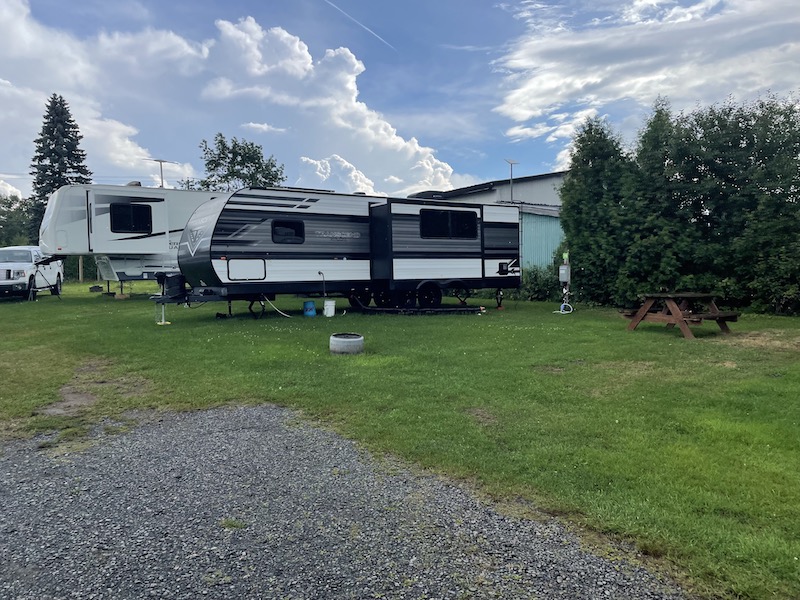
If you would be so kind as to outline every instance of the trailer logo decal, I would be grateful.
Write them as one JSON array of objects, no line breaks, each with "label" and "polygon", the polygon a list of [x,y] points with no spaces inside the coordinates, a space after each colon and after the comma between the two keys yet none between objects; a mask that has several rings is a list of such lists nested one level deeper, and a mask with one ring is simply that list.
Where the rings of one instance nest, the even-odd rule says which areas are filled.
[{"label": "trailer logo decal", "polygon": [[344,231],[322,230],[315,230],[314,233],[316,236],[324,238],[343,239],[360,239],[362,233],[354,231]]},{"label": "trailer logo decal", "polygon": [[194,256],[202,240],[205,227],[201,227],[190,230],[188,237],[188,249],[191,255]]}]

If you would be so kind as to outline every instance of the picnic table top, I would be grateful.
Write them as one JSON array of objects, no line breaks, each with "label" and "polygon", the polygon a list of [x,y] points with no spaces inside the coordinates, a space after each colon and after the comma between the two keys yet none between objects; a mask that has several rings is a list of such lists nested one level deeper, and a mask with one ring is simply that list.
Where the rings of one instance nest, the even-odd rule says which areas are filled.
[{"label": "picnic table top", "polygon": [[639,296],[642,298],[669,299],[694,299],[698,300],[707,299],[712,299],[716,297],[716,294],[703,292],[659,292],[655,293],[646,293]]}]

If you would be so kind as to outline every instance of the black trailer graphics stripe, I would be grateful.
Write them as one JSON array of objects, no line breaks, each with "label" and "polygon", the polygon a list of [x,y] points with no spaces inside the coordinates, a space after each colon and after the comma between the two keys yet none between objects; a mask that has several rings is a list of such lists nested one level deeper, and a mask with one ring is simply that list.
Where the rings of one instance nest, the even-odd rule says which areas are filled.
[{"label": "black trailer graphics stripe", "polygon": [[143,204],[154,204],[166,202],[164,198],[144,198],[124,197],[100,195],[95,195],[94,209],[97,216],[106,215],[110,214],[112,209],[112,205]]},{"label": "black trailer graphics stripe", "polygon": [[281,208],[293,208],[299,210],[309,209],[311,205],[301,203],[288,199],[285,201],[274,201],[257,203],[253,202],[230,201],[228,204],[227,209],[235,209],[239,207],[246,207],[255,210],[269,210],[270,207]]},{"label": "black trailer graphics stripe", "polygon": [[[112,241],[118,241],[139,240],[166,236],[168,232],[154,232],[154,233],[138,235],[125,236],[125,237],[112,238]],[[180,229],[175,231],[181,231]]]},{"label": "black trailer graphics stripe", "polygon": [[319,198],[294,198],[290,196],[284,196],[263,194],[253,194],[238,192],[231,197],[229,202],[236,202],[247,203],[240,200],[242,198],[250,198],[259,200],[259,202],[249,203],[252,204],[261,204],[265,200],[276,200],[291,201],[296,204],[303,202],[307,202],[314,203],[319,201]]},{"label": "black trailer graphics stripe", "polygon": [[393,254],[395,259],[405,259],[427,260],[432,262],[442,260],[475,259],[479,259],[483,256],[481,252],[436,252],[434,256],[430,252],[411,250]]},{"label": "black trailer graphics stripe", "polygon": [[254,259],[277,260],[311,260],[324,261],[339,260],[343,261],[358,260],[367,260],[371,257],[369,252],[355,253],[357,252],[349,252],[338,254],[333,258],[329,252],[307,252],[303,253],[297,252],[285,252],[255,253],[249,251],[234,249],[227,252],[221,252],[212,248],[211,257],[212,260]]}]

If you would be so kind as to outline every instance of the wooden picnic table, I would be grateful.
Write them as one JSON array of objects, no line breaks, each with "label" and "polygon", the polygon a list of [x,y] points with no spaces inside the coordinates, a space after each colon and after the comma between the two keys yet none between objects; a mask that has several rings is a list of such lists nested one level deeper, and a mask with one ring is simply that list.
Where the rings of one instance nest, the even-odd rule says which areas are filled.
[{"label": "wooden picnic table", "polygon": [[689,325],[700,325],[705,320],[714,320],[724,334],[731,333],[727,323],[737,321],[740,313],[732,311],[720,311],[716,304],[714,294],[691,292],[672,292],[668,293],[651,293],[642,296],[643,302],[640,308],[633,314],[629,315],[632,319],[628,327],[630,331],[635,330],[642,321],[665,323],[667,328],[679,327],[684,337],[688,339],[695,339]]}]

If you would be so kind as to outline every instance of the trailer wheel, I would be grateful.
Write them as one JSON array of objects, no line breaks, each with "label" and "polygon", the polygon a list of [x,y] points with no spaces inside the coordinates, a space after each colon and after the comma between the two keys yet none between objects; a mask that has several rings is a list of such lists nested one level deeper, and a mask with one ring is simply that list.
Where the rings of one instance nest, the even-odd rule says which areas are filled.
[{"label": "trailer wheel", "polygon": [[392,296],[388,289],[385,289],[374,291],[374,298],[376,306],[380,308],[388,308],[392,306]]},{"label": "trailer wheel", "polygon": [[366,307],[370,304],[372,296],[371,292],[367,290],[351,290],[350,294],[348,299],[351,307],[356,308]]},{"label": "trailer wheel", "polygon": [[413,308],[416,303],[416,293],[413,291],[398,291],[400,290],[391,291],[384,289],[374,292],[374,298],[376,305],[380,308]]},{"label": "trailer wheel", "polygon": [[413,308],[416,306],[417,296],[415,290],[409,291],[398,291],[393,294],[393,305],[398,308]]},{"label": "trailer wheel", "polygon": [[437,308],[441,306],[442,292],[438,285],[431,283],[422,286],[418,293],[418,301],[421,308]]}]

